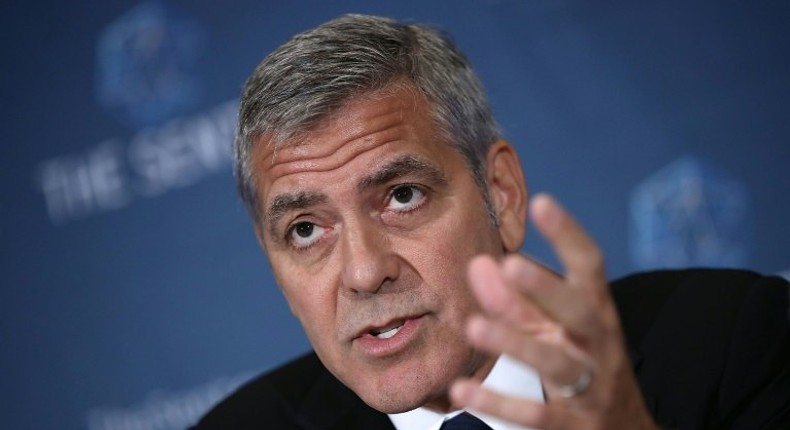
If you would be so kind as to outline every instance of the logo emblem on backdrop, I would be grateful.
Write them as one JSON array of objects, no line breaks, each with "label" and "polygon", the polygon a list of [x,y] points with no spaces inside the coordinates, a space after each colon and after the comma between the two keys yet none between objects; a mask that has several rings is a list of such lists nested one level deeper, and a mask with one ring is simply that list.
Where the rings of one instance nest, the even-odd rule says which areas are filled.
[{"label": "logo emblem on backdrop", "polygon": [[184,113],[197,104],[200,87],[197,77],[197,61],[200,53],[204,31],[199,24],[171,7],[159,2],[146,2],[140,4],[108,25],[99,39],[97,53],[97,74],[96,93],[99,104],[119,120],[135,129],[158,124]]},{"label": "logo emblem on backdrop", "polygon": [[748,263],[752,239],[750,200],[744,184],[704,160],[693,157],[684,157],[672,163],[646,179],[633,190],[630,202],[630,251],[633,262],[638,269],[663,268],[695,266],[743,266]]}]

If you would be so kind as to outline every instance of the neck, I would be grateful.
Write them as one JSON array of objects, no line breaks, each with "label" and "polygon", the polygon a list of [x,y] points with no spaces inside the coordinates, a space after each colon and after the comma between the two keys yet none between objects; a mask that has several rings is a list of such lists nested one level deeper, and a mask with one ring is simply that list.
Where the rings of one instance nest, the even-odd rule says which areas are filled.
[{"label": "neck", "polygon": [[[465,370],[459,375],[458,379],[463,378],[467,378],[477,382],[482,383],[491,371],[499,356],[497,355],[489,355],[479,351],[474,351],[473,356]],[[432,411],[439,413],[447,413],[459,409],[452,404],[449,398],[449,387],[456,381],[451,381],[441,395],[424,404],[423,407]]]}]

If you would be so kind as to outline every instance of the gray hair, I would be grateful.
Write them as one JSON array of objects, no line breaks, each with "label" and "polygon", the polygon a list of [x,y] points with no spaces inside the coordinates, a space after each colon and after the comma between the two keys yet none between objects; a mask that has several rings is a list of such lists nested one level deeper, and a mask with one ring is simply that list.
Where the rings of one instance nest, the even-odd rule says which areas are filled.
[{"label": "gray hair", "polygon": [[261,136],[265,135],[276,148],[302,133],[306,133],[352,98],[375,91],[405,80],[427,99],[431,107],[433,120],[441,137],[462,155],[483,195],[492,223],[496,226],[496,214],[491,203],[485,179],[485,160],[489,148],[501,135],[490,109],[482,84],[466,58],[444,32],[424,24],[403,24],[387,18],[357,15],[346,15],[295,36],[265,58],[247,81],[242,95],[235,146],[235,174],[240,195],[254,221],[260,221],[261,214],[251,164],[252,149]]}]

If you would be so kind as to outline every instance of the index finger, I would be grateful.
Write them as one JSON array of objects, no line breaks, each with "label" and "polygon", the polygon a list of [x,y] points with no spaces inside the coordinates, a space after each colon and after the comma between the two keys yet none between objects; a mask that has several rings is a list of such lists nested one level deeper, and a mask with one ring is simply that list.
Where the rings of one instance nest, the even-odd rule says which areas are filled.
[{"label": "index finger", "polygon": [[561,205],[553,198],[546,194],[537,194],[530,203],[530,215],[537,228],[550,244],[565,267],[566,273],[566,278],[572,285],[576,285],[579,281],[589,280],[604,281],[604,268],[603,257],[596,243]]}]

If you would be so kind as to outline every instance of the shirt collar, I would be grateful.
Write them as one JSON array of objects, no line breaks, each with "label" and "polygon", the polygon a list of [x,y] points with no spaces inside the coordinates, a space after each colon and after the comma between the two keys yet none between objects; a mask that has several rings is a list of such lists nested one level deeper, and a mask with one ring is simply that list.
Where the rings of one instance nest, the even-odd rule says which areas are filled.
[{"label": "shirt collar", "polygon": [[[501,355],[488,375],[484,380],[482,385],[489,389],[513,396],[540,402],[544,401],[542,387],[538,373],[533,369],[505,355]],[[461,412],[457,410],[445,414],[439,413],[421,407],[407,412],[388,415],[396,430],[438,430],[444,421],[453,417]],[[512,424],[490,416],[472,411],[475,415],[482,420],[494,430],[528,430],[528,428]]]}]

